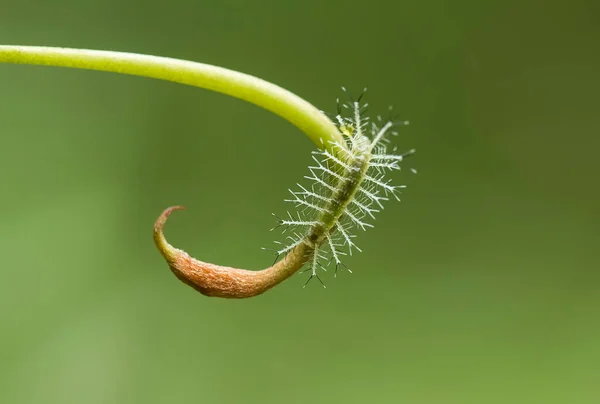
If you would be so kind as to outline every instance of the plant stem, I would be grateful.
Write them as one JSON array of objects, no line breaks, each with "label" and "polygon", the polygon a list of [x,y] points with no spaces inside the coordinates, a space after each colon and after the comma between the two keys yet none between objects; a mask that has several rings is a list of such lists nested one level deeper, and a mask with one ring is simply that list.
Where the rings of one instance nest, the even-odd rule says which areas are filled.
[{"label": "plant stem", "polygon": [[[203,88],[227,94],[258,105],[286,119],[300,129],[320,148],[328,148],[333,154],[347,145],[337,128],[326,115],[298,96],[276,85],[246,74],[211,65],[169,58],[129,53],[63,48],[23,46],[0,46],[0,63],[43,65],[105,71],[160,79]],[[169,215],[183,207],[175,206],[165,210],[155,223],[154,232],[155,244],[177,277],[204,295],[228,298],[245,298],[259,295],[288,278],[305,264],[314,255],[314,249],[303,242],[289,252],[284,259],[261,271],[254,271],[220,266],[199,261],[169,244],[163,234],[163,228]]]},{"label": "plant stem", "polygon": [[10,46],[0,45],[0,63],[43,65],[105,71],[154,78],[203,88],[226,94],[253,103],[274,113],[289,121],[301,130],[320,148],[329,148],[330,142],[336,142],[341,145],[345,145],[342,136],[334,124],[320,111],[311,104],[298,96],[276,85],[250,75],[211,65],[176,59],[131,53],[50,47],[20,46]]}]

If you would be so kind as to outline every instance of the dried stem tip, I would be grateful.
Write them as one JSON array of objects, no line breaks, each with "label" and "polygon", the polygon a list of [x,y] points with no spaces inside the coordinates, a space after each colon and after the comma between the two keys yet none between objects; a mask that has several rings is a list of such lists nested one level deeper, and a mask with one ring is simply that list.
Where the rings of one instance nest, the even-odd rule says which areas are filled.
[{"label": "dried stem tip", "polygon": [[169,216],[173,211],[186,209],[181,206],[174,206],[166,209],[157,219],[154,226],[154,240],[157,247],[165,259],[172,271],[180,280],[206,296],[229,298],[246,298],[259,295],[288,278],[303,266],[307,261],[311,259],[314,251],[303,242],[290,251],[285,258],[268,268],[258,271],[253,271],[221,266],[196,260],[185,252],[174,247],[168,243],[163,234],[163,228]]}]

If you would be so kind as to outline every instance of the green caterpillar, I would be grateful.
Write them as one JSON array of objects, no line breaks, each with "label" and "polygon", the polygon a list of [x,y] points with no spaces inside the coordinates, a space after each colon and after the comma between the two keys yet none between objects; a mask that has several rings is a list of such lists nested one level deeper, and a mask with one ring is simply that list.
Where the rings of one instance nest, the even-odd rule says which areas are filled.
[{"label": "green caterpillar", "polygon": [[[304,178],[313,182],[308,188],[298,183],[298,190],[289,190],[293,198],[285,200],[293,205],[299,210],[293,214],[288,211],[286,218],[278,218],[278,226],[288,235],[285,242],[278,242],[277,257],[287,253],[299,245],[304,244],[311,250],[307,271],[311,273],[305,285],[315,277],[325,286],[318,274],[320,270],[325,270],[330,263],[335,265],[335,277],[339,268],[349,268],[342,262],[342,255],[351,254],[353,250],[361,251],[354,241],[356,229],[364,230],[374,226],[367,221],[375,218],[375,214],[384,208],[383,202],[392,196],[399,201],[399,194],[406,185],[392,185],[386,175],[389,171],[400,170],[402,161],[415,150],[411,150],[403,154],[387,153],[389,134],[398,134],[392,130],[394,126],[409,124],[406,122],[383,121],[380,116],[374,123],[364,114],[367,104],[361,104],[360,100],[342,104],[334,118],[344,138],[344,144],[330,140],[330,146],[314,152],[315,166],[309,167],[311,175]],[[342,114],[343,109],[349,111],[347,115]]]}]

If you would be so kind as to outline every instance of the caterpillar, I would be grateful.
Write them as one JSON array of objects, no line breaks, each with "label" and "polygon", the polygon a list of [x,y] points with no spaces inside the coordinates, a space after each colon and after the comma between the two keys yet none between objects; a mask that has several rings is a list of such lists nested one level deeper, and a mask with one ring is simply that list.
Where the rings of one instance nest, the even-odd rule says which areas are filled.
[{"label": "caterpillar", "polygon": [[397,135],[394,126],[408,125],[408,121],[385,120],[380,116],[372,122],[366,114],[368,104],[360,104],[362,94],[357,100],[338,105],[338,110],[334,120],[344,137],[344,144],[333,141],[313,153],[314,165],[309,167],[310,175],[303,177],[311,182],[310,186],[297,185],[296,190],[289,190],[292,198],[284,200],[298,209],[292,214],[289,210],[284,218],[276,216],[278,224],[272,229],[281,228],[286,241],[276,241],[278,248],[274,250],[277,259],[300,245],[308,247],[307,267],[303,272],[311,273],[303,287],[315,278],[325,287],[319,275],[320,270],[326,271],[332,263],[335,267],[334,278],[341,267],[352,272],[343,262],[343,256],[362,251],[354,241],[356,230],[365,231],[373,226],[370,222],[384,207],[384,203],[392,197],[400,202],[399,194],[407,185],[393,185],[387,177],[389,172],[399,170],[405,158],[414,153],[414,149],[398,154],[395,149],[388,153],[389,135]]}]

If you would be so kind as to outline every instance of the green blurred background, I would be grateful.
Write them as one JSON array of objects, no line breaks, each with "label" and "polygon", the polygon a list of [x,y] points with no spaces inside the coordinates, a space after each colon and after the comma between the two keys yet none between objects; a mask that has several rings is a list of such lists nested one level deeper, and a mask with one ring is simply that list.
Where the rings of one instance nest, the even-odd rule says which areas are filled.
[{"label": "green blurred background", "polygon": [[260,76],[299,94],[324,110],[334,111],[341,84],[357,93],[367,84],[371,111],[383,111],[392,103],[401,118],[412,121],[395,140],[401,149],[418,148],[412,164],[419,169],[418,177],[400,173],[395,181],[409,185],[401,204],[390,204],[377,219],[376,227],[358,240],[364,252],[347,260],[355,274],[326,275],[327,290],[314,283],[302,289],[306,276],[296,276],[258,299],[231,301],[203,297],[177,281],[155,250],[151,236],[152,223],[164,207],[183,203],[190,210],[174,214],[166,233],[172,243],[205,261],[257,269],[270,265],[272,257],[259,248],[273,245],[272,214],[285,212],[287,190],[306,175],[313,144],[289,123],[259,108],[222,95],[169,83],[105,73],[24,66],[0,66],[1,271],[0,276],[0,403],[8,403],[482,403],[600,403],[600,194],[599,190],[600,7],[598,2],[470,1],[241,1],[0,1],[0,42],[6,44],[51,45],[140,52],[212,63]]}]

